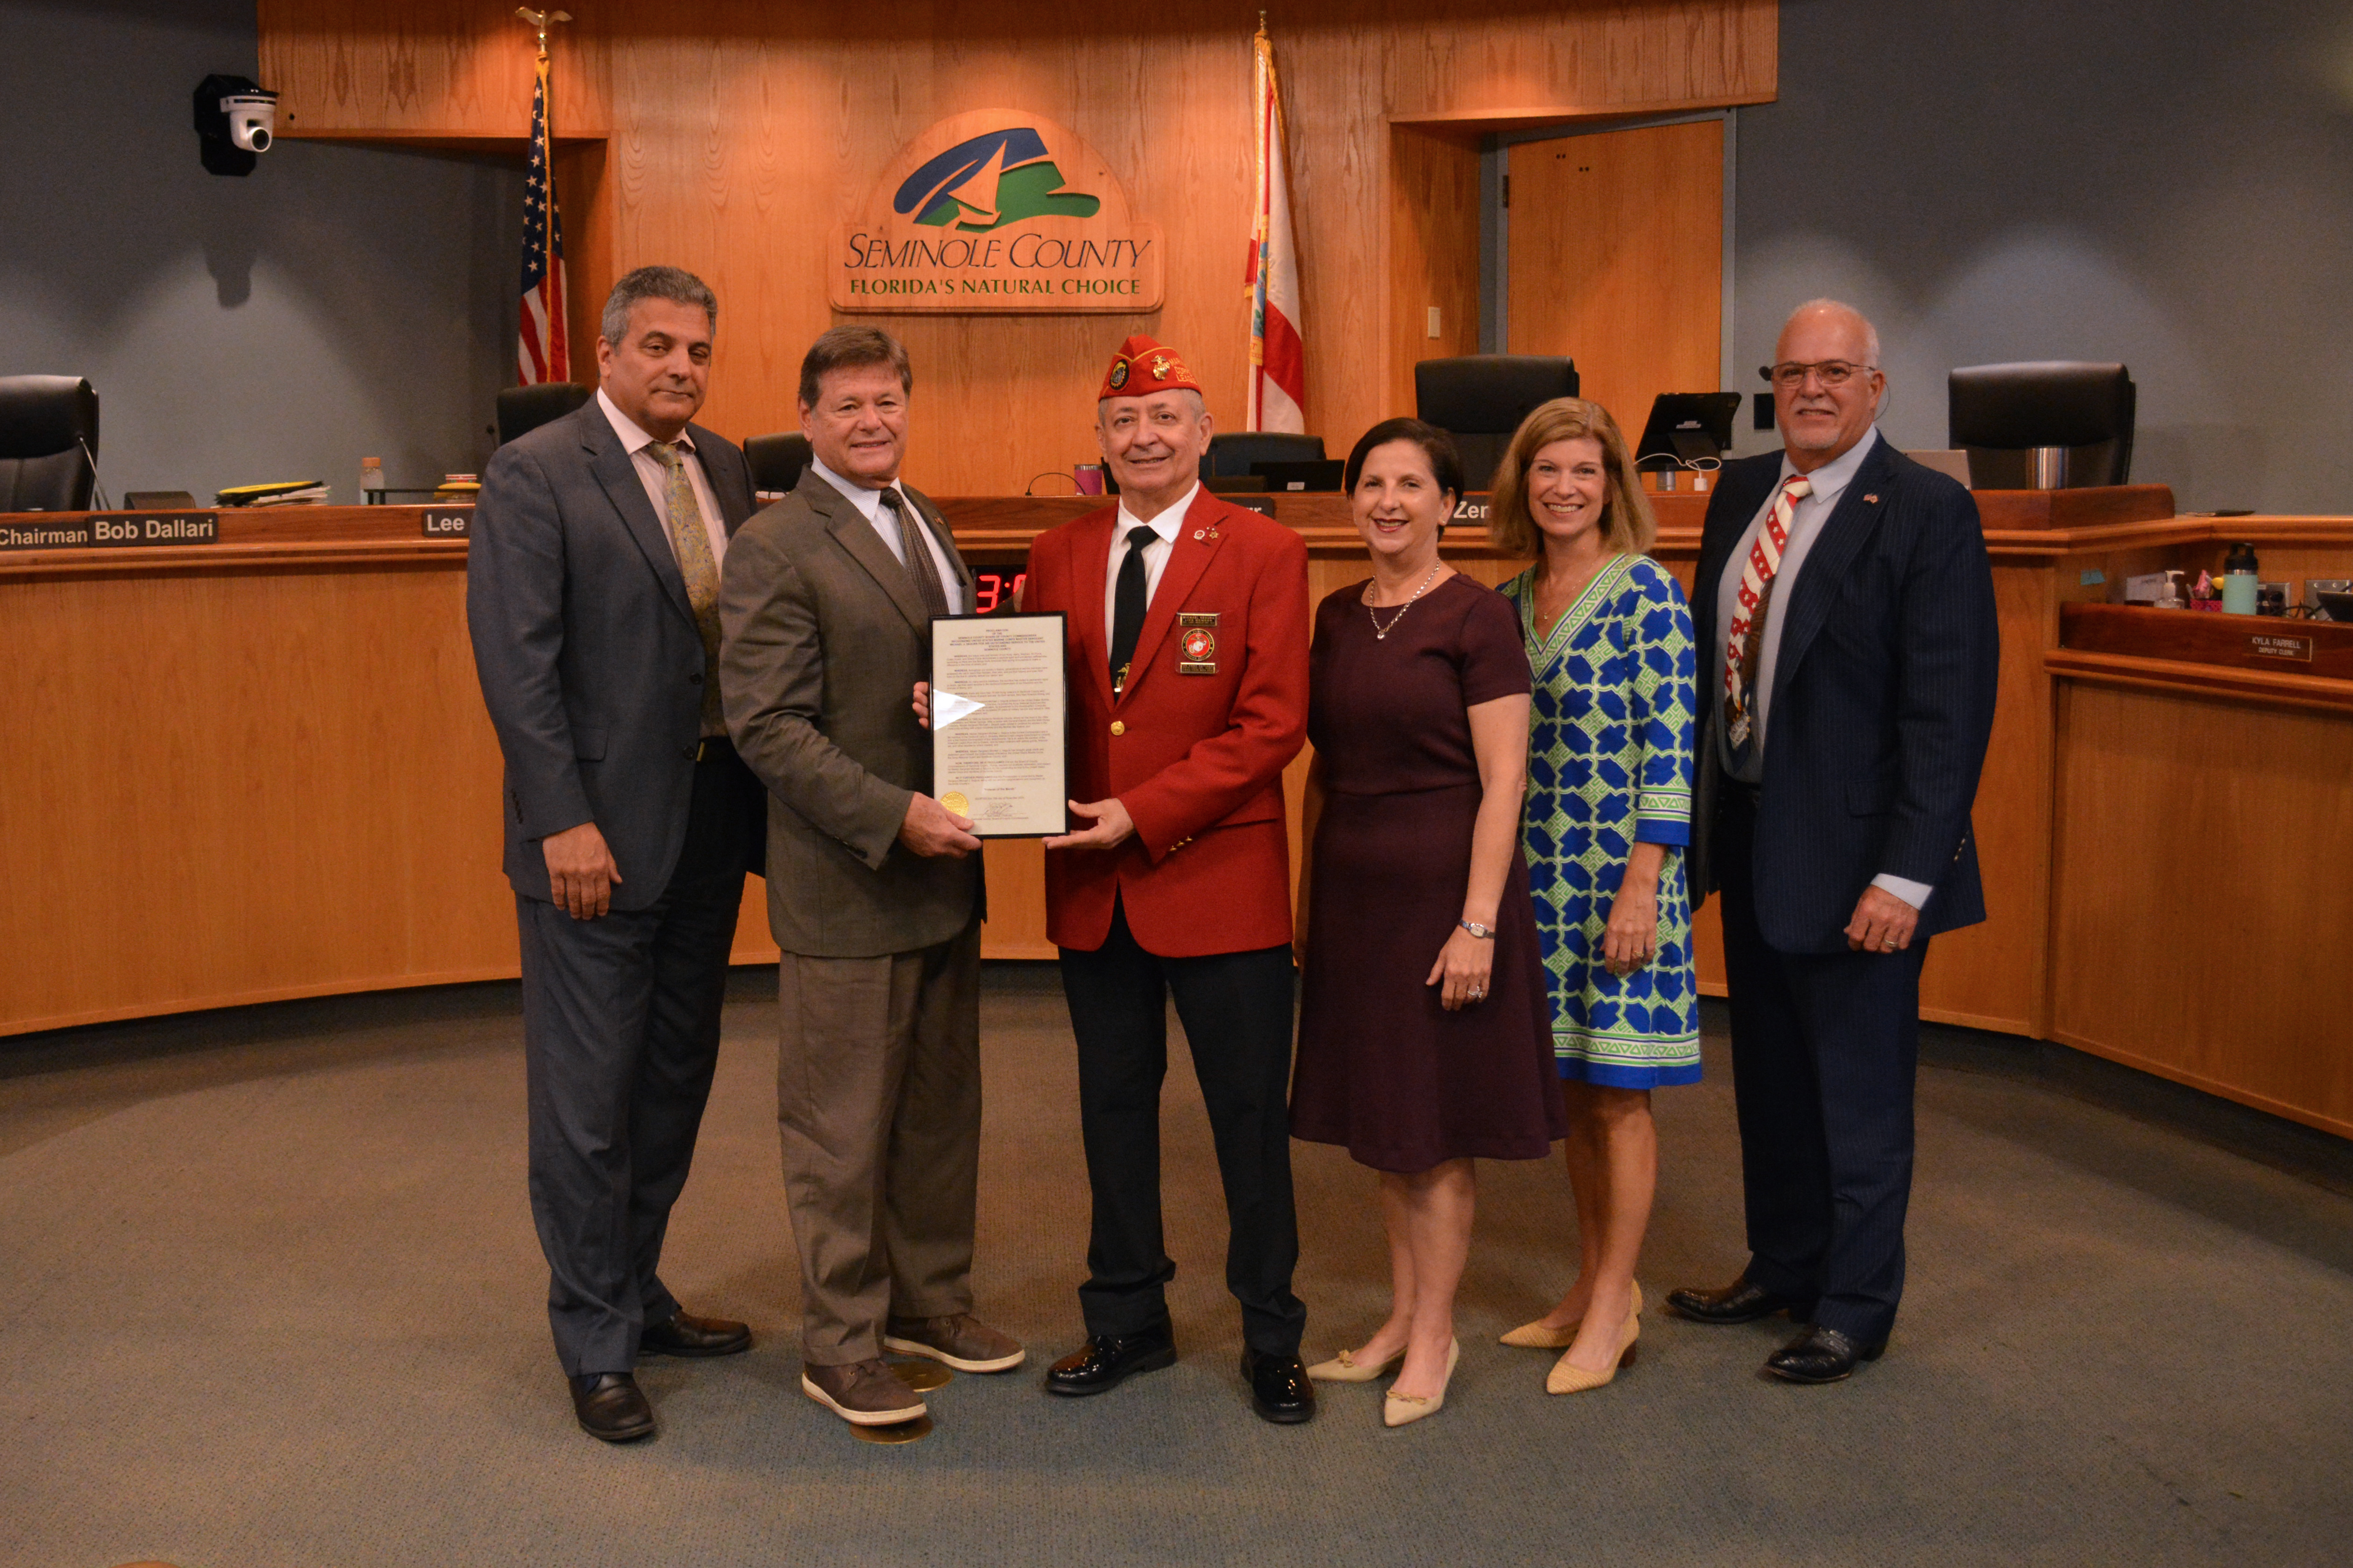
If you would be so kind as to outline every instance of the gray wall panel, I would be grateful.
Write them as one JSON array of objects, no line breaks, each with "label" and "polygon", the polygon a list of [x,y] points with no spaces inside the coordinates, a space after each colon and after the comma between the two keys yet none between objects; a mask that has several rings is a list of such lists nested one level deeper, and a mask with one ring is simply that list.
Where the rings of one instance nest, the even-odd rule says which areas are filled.
[{"label": "gray wall panel", "polygon": [[212,176],[199,166],[189,98],[207,73],[254,73],[257,27],[251,0],[121,1],[104,5],[0,3],[0,372],[86,374],[101,396],[101,477],[110,490],[185,488],[204,500],[223,485],[300,477],[328,479],[339,502],[356,501],[360,458],[382,456],[394,483],[427,483],[486,459],[492,395],[512,379],[522,171],[497,160],[280,142],[246,179]]},{"label": "gray wall panel", "polygon": [[[2270,0],[2128,6],[2082,0],[1782,0],[1779,101],[1740,112],[1735,361],[1747,392],[1788,309],[1813,294],[1845,298],[1880,325],[1894,395],[1884,426],[1900,446],[1945,446],[1945,374],[1953,365],[2037,357],[2125,361],[2140,388],[2135,479],[2172,484],[2184,509],[2242,506],[2289,512],[2353,512],[2353,20],[2341,5]],[[1770,437],[1744,434],[1744,450],[1763,449]]]}]

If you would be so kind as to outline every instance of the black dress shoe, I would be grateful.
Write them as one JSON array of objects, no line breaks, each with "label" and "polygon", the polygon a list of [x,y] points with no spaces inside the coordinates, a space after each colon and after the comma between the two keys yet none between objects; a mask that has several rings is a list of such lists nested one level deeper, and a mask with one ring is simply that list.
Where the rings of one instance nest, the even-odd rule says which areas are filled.
[{"label": "black dress shoe", "polygon": [[576,1416],[581,1426],[591,1435],[609,1443],[628,1442],[652,1435],[656,1425],[649,1405],[628,1372],[575,1376],[569,1379]]},{"label": "black dress shoe", "polygon": [[1082,1349],[1053,1363],[1046,1374],[1045,1386],[1049,1394],[1080,1397],[1107,1391],[1132,1375],[1173,1365],[1176,1358],[1172,1328],[1166,1326],[1134,1335],[1099,1336],[1090,1340]]},{"label": "black dress shoe", "polygon": [[1679,1289],[1670,1292],[1665,1300],[1670,1310],[1686,1319],[1715,1325],[1732,1325],[1749,1322],[1786,1310],[1800,1320],[1813,1309],[1811,1300],[1776,1293],[1750,1281],[1745,1274],[1722,1289]]},{"label": "black dress shoe", "polygon": [[681,1310],[664,1323],[645,1326],[640,1334],[640,1355],[659,1354],[683,1357],[712,1357],[743,1352],[751,1347],[751,1335],[747,1324],[728,1320],[700,1318]]},{"label": "black dress shoe", "polygon": [[1884,1350],[1884,1342],[1862,1347],[1839,1330],[1812,1325],[1806,1331],[1767,1358],[1763,1370],[1789,1382],[1809,1384],[1828,1384],[1847,1378],[1859,1362],[1877,1361]]},{"label": "black dress shoe", "polygon": [[1264,1354],[1245,1347],[1240,1361],[1241,1374],[1250,1386],[1253,1408],[1261,1418],[1275,1424],[1306,1423],[1315,1415],[1316,1397],[1300,1356]]}]

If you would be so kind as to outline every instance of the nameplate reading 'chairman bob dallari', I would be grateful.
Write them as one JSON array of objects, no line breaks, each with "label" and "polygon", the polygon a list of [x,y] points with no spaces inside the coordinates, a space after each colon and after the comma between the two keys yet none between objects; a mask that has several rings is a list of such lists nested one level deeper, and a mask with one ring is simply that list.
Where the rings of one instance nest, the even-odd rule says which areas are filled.
[{"label": "nameplate reading 'chairman bob dallari'", "polygon": [[218,543],[220,540],[218,513],[212,510],[165,512],[24,513],[0,520],[0,552],[67,549],[146,548]]}]

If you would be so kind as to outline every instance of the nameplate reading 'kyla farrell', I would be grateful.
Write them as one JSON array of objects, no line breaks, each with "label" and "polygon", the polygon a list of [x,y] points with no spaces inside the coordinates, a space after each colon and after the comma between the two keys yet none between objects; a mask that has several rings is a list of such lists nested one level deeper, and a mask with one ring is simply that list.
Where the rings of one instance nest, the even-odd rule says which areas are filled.
[{"label": "nameplate reading 'kyla farrell'", "polygon": [[2308,663],[2312,662],[2315,639],[2307,635],[2257,633],[2250,634],[2247,639],[2249,652],[2256,656]]},{"label": "nameplate reading 'kyla farrell'", "polygon": [[828,298],[835,308],[848,312],[1022,313],[1133,313],[1161,309],[1165,289],[1165,242],[1157,226],[1133,216],[1124,187],[1103,157],[1069,130],[1025,110],[978,110],[940,121],[902,149],[849,218],[832,230],[826,265]]},{"label": "nameplate reading 'kyla farrell'", "polygon": [[469,539],[472,508],[428,508],[421,510],[421,533],[427,539]]},{"label": "nameplate reading 'kyla farrell'", "polygon": [[0,524],[0,552],[69,549],[151,547],[217,543],[220,538],[218,512],[207,511],[60,513],[51,518],[29,513]]}]

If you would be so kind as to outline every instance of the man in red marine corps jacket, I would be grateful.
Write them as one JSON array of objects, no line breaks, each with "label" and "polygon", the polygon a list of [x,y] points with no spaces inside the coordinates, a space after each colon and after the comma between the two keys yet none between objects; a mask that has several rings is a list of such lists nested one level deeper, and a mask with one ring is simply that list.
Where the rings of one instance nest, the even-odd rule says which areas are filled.
[{"label": "man in red marine corps jacket", "polygon": [[1290,1288],[1298,1247],[1285,1112],[1293,1015],[1287,832],[1281,773],[1303,746],[1307,706],[1309,625],[1305,545],[1293,531],[1208,494],[1197,476],[1212,428],[1200,390],[1177,353],[1139,335],[1124,342],[1098,393],[1098,437],[1120,500],[1039,536],[1031,548],[1023,609],[1065,616],[1071,811],[1089,826],[1046,841],[1049,933],[1057,945],[1078,1051],[1083,1137],[1093,1204],[1088,1279],[1080,1293],[1089,1342],[1050,1369],[1047,1389],[1068,1396],[1096,1394],[1176,1357],[1163,1288],[1176,1269],[1164,1247],[1160,1201],[1159,1094],[1166,1066],[1166,1001],[1173,994],[1211,1121],[1229,1224],[1227,1279],[1244,1318],[1242,1372],[1260,1415],[1282,1424],[1311,1419],[1315,1403],[1298,1354],[1305,1310]]}]

